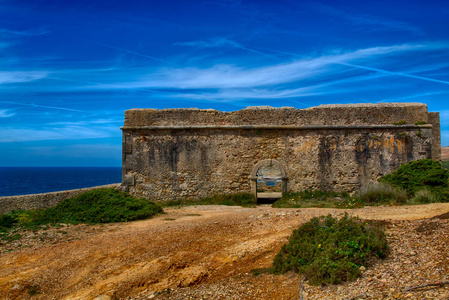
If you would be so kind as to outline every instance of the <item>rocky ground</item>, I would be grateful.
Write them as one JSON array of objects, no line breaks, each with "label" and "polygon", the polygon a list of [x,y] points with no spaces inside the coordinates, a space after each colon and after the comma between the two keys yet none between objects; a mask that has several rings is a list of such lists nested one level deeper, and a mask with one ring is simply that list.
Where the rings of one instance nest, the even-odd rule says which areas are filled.
[{"label": "rocky ground", "polygon": [[[20,240],[0,245],[0,299],[195,299],[298,299],[303,285],[303,299],[449,299],[449,270],[449,204],[430,204],[418,206],[380,207],[368,207],[350,210],[326,209],[276,209],[266,206],[251,208],[216,206],[203,206],[166,209],[167,213],[148,220],[127,223],[90,226],[82,225],[53,228],[28,233]],[[330,214],[340,216],[346,212],[368,220],[383,220],[391,247],[391,256],[362,271],[362,277],[357,281],[335,286],[310,286],[297,274],[272,275],[262,270],[271,266],[273,258],[294,228],[315,216]],[[407,290],[407,288],[438,283],[442,284]]]}]

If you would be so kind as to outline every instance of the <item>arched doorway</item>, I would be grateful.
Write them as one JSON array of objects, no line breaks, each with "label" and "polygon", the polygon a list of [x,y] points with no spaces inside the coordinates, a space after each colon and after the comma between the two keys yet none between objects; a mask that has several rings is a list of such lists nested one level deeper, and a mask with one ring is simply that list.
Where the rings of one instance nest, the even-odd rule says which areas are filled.
[{"label": "arched doorway", "polygon": [[273,159],[267,159],[259,162],[255,165],[250,176],[252,193],[254,194],[259,203],[259,199],[278,199],[282,197],[282,194],[287,192],[287,175],[284,168],[277,160]]}]

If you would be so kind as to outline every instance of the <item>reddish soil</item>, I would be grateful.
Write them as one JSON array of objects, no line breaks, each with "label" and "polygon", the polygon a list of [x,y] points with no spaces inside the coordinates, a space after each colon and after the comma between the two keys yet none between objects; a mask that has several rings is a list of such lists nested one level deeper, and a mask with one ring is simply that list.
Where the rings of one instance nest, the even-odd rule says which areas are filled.
[{"label": "reddish soil", "polygon": [[[0,299],[94,299],[98,300],[117,299],[298,299],[301,285],[305,284],[303,294],[306,299],[348,299],[355,296],[366,299],[449,299],[448,285],[404,291],[407,287],[431,283],[449,281],[449,259],[447,255],[449,244],[449,204],[430,204],[417,206],[383,207],[368,207],[350,210],[326,209],[277,209],[266,206],[251,208],[216,206],[203,206],[165,209],[167,213],[148,220],[127,223],[90,226],[82,225],[54,228],[28,233],[20,240],[0,246]],[[357,281],[337,286],[314,287],[302,282],[303,278],[293,273],[274,275],[253,270],[270,267],[273,259],[294,228],[315,216],[331,214],[341,216],[345,211],[365,219],[384,220],[391,249],[389,258],[375,263],[371,268],[364,270],[361,278]]]}]

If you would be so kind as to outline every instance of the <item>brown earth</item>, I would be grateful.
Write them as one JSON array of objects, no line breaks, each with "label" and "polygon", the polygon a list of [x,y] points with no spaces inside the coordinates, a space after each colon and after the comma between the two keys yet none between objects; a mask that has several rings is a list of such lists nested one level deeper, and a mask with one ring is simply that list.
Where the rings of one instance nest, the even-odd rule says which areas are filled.
[{"label": "brown earth", "polygon": [[[148,220],[127,223],[90,226],[83,225],[67,226],[34,232],[29,232],[20,240],[0,246],[0,299],[171,299],[299,299],[300,287],[304,286],[303,297],[307,299],[361,299],[449,299],[449,285],[431,286],[404,292],[407,287],[449,281],[449,203],[413,206],[387,207],[368,207],[350,210],[332,209],[277,209],[266,206],[251,208],[216,206],[203,206],[165,209],[167,213]],[[315,216],[330,214],[341,216],[346,211],[363,219],[383,220],[390,244],[391,252],[389,258],[374,263],[372,267],[362,271],[362,277],[356,281],[336,286],[310,286],[297,274],[274,275],[256,270],[270,267],[272,260],[294,228]]]},{"label": "brown earth", "polygon": [[445,161],[448,161],[449,159],[449,147],[442,147],[441,150],[441,159]]}]

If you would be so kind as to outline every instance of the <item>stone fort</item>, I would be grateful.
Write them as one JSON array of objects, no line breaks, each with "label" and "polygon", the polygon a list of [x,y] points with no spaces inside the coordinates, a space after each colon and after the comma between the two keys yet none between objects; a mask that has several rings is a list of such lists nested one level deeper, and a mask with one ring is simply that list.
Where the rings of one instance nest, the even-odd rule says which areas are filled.
[{"label": "stone fort", "polygon": [[384,103],[378,104],[324,105],[303,109],[288,107],[275,108],[266,106],[248,108],[232,112],[224,112],[211,109],[133,109],[125,111],[125,121],[122,130],[123,139],[122,152],[122,188],[133,195],[159,201],[204,197],[222,193],[252,192],[258,197],[265,193],[299,192],[306,189],[356,192],[363,185],[375,182],[381,176],[395,170],[403,163],[424,158],[440,159],[440,133],[439,112],[428,112],[426,104],[414,103]]}]

